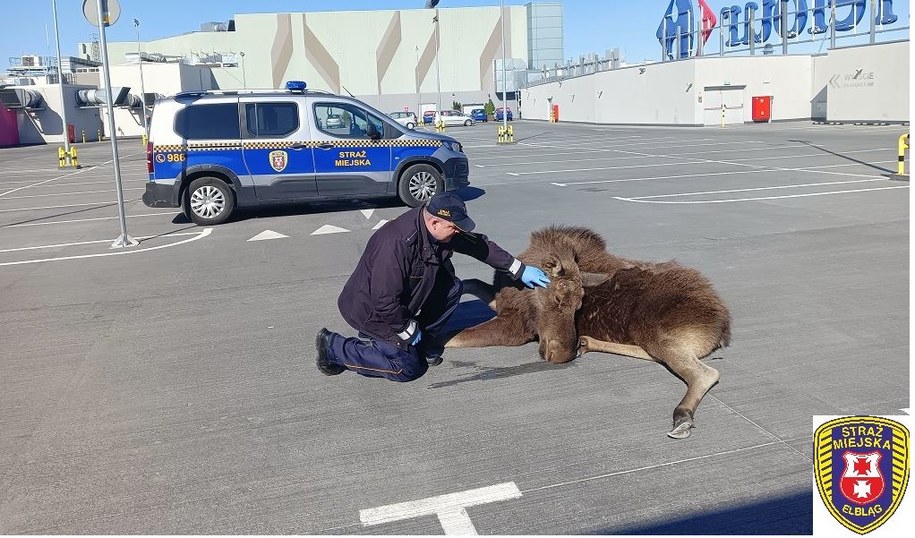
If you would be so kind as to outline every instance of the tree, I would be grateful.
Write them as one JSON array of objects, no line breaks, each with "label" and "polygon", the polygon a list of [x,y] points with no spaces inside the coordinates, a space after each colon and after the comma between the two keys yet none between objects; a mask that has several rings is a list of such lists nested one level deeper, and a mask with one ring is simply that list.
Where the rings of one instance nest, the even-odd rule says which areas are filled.
[{"label": "tree", "polygon": [[457,101],[453,101],[453,102],[452,106],[453,110],[460,111],[462,110],[462,103],[461,103]]},{"label": "tree", "polygon": [[490,98],[486,104],[484,106],[485,113],[486,113],[488,117],[494,117],[495,110],[495,106],[491,98]]}]

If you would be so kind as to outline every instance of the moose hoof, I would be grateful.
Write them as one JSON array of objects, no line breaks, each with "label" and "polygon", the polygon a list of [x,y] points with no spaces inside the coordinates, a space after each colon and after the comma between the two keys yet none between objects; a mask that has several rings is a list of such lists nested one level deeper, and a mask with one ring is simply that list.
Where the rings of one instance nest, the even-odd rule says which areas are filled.
[{"label": "moose hoof", "polygon": [[666,434],[671,438],[676,439],[684,439],[690,436],[692,425],[691,421],[685,421],[675,425],[671,431]]},{"label": "moose hoof", "polygon": [[589,337],[580,337],[576,354],[576,357],[580,357],[589,351]]}]

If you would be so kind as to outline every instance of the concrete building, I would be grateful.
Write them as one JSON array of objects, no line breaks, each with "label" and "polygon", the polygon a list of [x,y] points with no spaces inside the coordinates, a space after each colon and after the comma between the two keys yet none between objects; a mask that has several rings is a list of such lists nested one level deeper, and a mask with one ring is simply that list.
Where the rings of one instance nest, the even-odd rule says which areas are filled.
[{"label": "concrete building", "polygon": [[[433,23],[434,10],[423,9],[371,11],[239,14],[226,25],[206,24],[197,32],[141,43],[140,50],[147,55],[211,68],[216,85],[221,89],[282,87],[287,80],[305,80],[310,87],[342,94],[349,92],[384,111],[433,109],[439,102],[437,87],[441,88],[441,108],[450,109],[453,101],[482,104],[491,98],[498,107],[504,88],[511,106],[518,88],[543,67],[563,61],[562,6],[558,3],[531,3],[522,6],[506,5],[502,14],[499,7],[438,8],[438,25]],[[114,65],[136,58],[137,42],[110,42],[109,57]],[[503,19],[504,23],[506,67],[515,67],[504,86],[495,66],[501,67]]]},{"label": "concrete building", "polygon": [[803,54],[779,56],[709,56],[606,70],[533,85],[522,91],[521,106],[525,119],[548,120],[552,106],[558,106],[560,121],[617,124],[701,126],[753,122],[753,97],[771,97],[771,121],[792,120],[875,123],[904,123],[909,121],[909,40],[831,49],[825,54]]}]

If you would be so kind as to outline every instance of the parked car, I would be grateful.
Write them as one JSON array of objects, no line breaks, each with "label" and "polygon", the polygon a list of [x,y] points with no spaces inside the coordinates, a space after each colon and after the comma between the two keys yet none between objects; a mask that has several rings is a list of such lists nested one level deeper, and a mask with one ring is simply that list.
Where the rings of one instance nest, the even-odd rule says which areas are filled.
[{"label": "parked car", "polygon": [[500,107],[495,110],[494,117],[495,121],[503,121],[503,112],[505,115],[507,121],[513,121],[513,116],[511,108],[504,108]]},{"label": "parked car", "polygon": [[339,129],[344,127],[344,123],[341,115],[337,114],[329,114],[326,118],[324,124],[326,128],[331,129]]},{"label": "parked car", "polygon": [[399,124],[404,126],[408,129],[414,129],[418,122],[417,118],[415,113],[408,111],[399,111],[387,114]]},{"label": "parked car", "polygon": [[488,117],[484,108],[478,108],[476,109],[472,109],[470,113],[471,118],[476,122],[488,122]]},{"label": "parked car", "polygon": [[428,110],[423,113],[423,124],[430,124],[434,123],[436,115],[436,111],[432,110]]},{"label": "parked car", "polygon": [[469,126],[475,122],[471,117],[459,111],[453,110],[442,110],[438,116],[443,123],[447,126],[460,126],[458,125]]},{"label": "parked car", "polygon": [[412,208],[423,204],[438,192],[454,190],[469,184],[469,163],[458,140],[439,133],[407,129],[383,113],[354,98],[306,89],[304,81],[289,81],[286,90],[268,90],[245,93],[217,90],[186,91],[158,101],[146,150],[148,181],[142,199],[147,206],[180,208],[195,224],[208,226],[223,223],[237,208],[291,202],[379,197],[396,195]]}]

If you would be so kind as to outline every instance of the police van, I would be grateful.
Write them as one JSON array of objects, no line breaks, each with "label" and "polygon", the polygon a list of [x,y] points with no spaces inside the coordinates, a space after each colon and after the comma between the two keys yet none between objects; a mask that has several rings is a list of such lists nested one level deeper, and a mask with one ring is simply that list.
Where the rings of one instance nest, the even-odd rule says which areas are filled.
[{"label": "police van", "polygon": [[436,193],[468,185],[469,165],[459,141],[441,134],[407,129],[384,114],[355,98],[307,89],[303,81],[289,81],[285,91],[230,91],[226,90],[183,92],[156,102],[146,153],[149,178],[142,200],[149,207],[180,207],[191,220],[200,225],[221,224],[239,207],[285,202],[396,196],[413,208],[429,200]]}]

